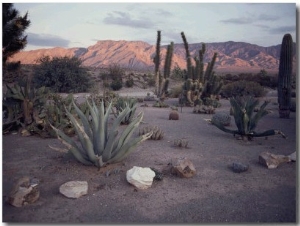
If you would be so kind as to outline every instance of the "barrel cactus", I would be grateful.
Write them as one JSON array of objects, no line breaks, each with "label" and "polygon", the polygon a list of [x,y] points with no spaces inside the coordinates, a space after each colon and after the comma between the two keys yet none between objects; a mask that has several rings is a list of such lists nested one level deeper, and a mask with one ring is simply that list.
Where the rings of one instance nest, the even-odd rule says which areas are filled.
[{"label": "barrel cactus", "polygon": [[279,113],[279,117],[282,118],[289,118],[290,113],[291,95],[291,85],[292,67],[293,55],[292,51],[293,49],[292,47],[293,43],[292,36],[289,34],[285,34],[282,41],[280,56],[280,60],[278,78],[278,93]]}]

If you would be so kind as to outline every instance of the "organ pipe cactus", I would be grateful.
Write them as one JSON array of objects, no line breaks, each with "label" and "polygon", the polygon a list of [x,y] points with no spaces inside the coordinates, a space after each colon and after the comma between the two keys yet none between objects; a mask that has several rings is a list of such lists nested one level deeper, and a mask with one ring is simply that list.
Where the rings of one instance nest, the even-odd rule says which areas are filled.
[{"label": "organ pipe cactus", "polygon": [[232,130],[224,127],[224,125],[216,120],[210,122],[221,130],[225,132],[230,133],[234,135],[239,135],[243,138],[248,138],[248,140],[252,140],[255,137],[261,137],[274,135],[279,134],[284,138],[286,138],[284,134],[281,131],[272,129],[271,130],[267,130],[263,132],[256,132],[254,131],[260,119],[269,113],[265,108],[269,102],[265,101],[260,107],[256,114],[254,116],[253,114],[255,107],[259,105],[259,101],[253,97],[250,96],[246,97],[235,97],[230,99],[230,103],[232,108],[234,118],[236,126],[237,126],[237,130]]},{"label": "organ pipe cactus", "polygon": [[112,102],[110,102],[106,110],[102,101],[99,107],[92,100],[92,105],[89,101],[87,102],[89,109],[89,116],[86,116],[73,101],[72,104],[79,118],[74,117],[66,107],[66,112],[73,125],[80,142],[79,146],[75,141],[60,130],[52,126],[56,133],[59,140],[67,147],[67,151],[73,154],[78,161],[86,165],[94,165],[99,168],[104,166],[107,164],[121,161],[129,154],[134,151],[137,145],[152,136],[152,132],[147,133],[142,136],[137,137],[133,139],[130,139],[134,131],[139,125],[143,118],[143,114],[141,111],[132,122],[119,134],[118,128],[125,117],[129,114],[130,110],[128,106],[122,110],[118,116],[114,121],[111,127],[109,125],[110,115],[112,106]]},{"label": "organ pipe cactus", "polygon": [[292,67],[292,63],[293,57],[292,52],[293,48],[292,47],[293,43],[291,34],[285,34],[282,41],[280,56],[279,70],[278,79],[278,96],[279,110],[279,114],[280,118],[289,118],[290,113],[291,95],[291,85]]},{"label": "organ pipe cactus", "polygon": [[161,31],[157,31],[157,32],[156,53],[154,58],[153,59],[154,65],[155,63],[156,89],[155,91],[158,98],[164,99],[166,94],[167,94],[169,83],[169,79],[171,72],[172,59],[173,55],[174,44],[172,41],[167,47],[167,51],[165,59],[164,67],[164,71],[163,76],[160,72],[160,49],[161,35]]},{"label": "organ pipe cactus", "polygon": [[214,102],[214,106],[219,106],[216,99],[220,91],[223,84],[220,80],[220,78],[216,76],[213,70],[214,65],[217,57],[217,53],[214,53],[212,60],[208,64],[204,73],[204,55],[206,50],[206,46],[203,42],[202,47],[199,51],[198,57],[194,57],[195,65],[192,64],[192,57],[189,50],[189,46],[186,38],[184,32],[181,32],[182,40],[183,40],[186,53],[187,73],[185,78],[185,82],[183,86],[183,94],[185,105],[193,106],[202,105],[202,104],[207,105],[211,105],[211,102]]}]

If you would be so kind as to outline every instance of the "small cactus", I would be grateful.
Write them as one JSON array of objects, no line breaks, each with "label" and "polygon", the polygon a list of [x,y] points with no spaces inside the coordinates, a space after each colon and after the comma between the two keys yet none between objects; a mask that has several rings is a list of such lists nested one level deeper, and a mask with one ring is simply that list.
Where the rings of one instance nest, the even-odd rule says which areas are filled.
[{"label": "small cactus", "polygon": [[173,110],[169,113],[169,120],[179,120],[179,116],[178,112],[179,111]]},{"label": "small cactus", "polygon": [[155,140],[161,140],[163,138],[164,134],[164,133],[159,127],[155,126],[147,126],[145,127],[140,129],[139,132],[139,136],[152,132],[152,134],[150,138],[150,139]]},{"label": "small cactus", "polygon": [[182,147],[187,148],[188,146],[188,140],[187,140],[183,138],[181,139],[175,139],[174,141],[174,145],[178,147]]}]

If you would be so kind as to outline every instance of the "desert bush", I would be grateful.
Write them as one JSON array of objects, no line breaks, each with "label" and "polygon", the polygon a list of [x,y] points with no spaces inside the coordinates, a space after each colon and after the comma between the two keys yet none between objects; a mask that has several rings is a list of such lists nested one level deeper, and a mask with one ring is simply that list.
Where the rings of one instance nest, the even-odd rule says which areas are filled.
[{"label": "desert bush", "polygon": [[51,59],[47,56],[39,59],[39,65],[34,69],[33,76],[33,81],[36,87],[44,86],[49,88],[52,92],[73,93],[83,92],[87,92],[91,85],[90,79],[88,74],[87,69],[81,66],[82,62],[81,60],[75,57],[70,58],[68,57],[55,57]]},{"label": "desert bush", "polygon": [[115,91],[119,90],[123,87],[122,80],[113,80],[110,84],[111,89]]},{"label": "desert bush", "polygon": [[229,83],[222,87],[220,94],[224,97],[227,98],[238,96],[245,96],[247,95],[257,97],[261,97],[265,95],[265,91],[264,89],[259,83],[255,82],[242,80],[243,81],[234,81],[236,82]]},{"label": "desert bush", "polygon": [[122,80],[122,79],[125,74],[125,70],[121,68],[121,66],[115,63],[109,65],[109,70],[108,74],[110,78],[110,79],[115,80]]},{"label": "desert bush", "polygon": [[182,80],[184,79],[187,72],[186,69],[182,69],[178,66],[175,66],[174,69],[173,69],[170,77],[175,80]]}]

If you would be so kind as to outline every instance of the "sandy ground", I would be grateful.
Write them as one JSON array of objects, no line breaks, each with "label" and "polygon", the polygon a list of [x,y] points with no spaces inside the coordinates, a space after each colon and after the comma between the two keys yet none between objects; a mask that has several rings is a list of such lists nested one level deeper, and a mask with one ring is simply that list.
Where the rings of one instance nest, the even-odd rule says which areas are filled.
[{"label": "sandy ground", "polygon": [[[296,113],[291,113],[290,119],[279,119],[277,105],[271,103],[267,106],[272,112],[260,121],[257,130],[278,129],[282,131],[289,137],[285,140],[280,136],[273,136],[266,138],[256,138],[250,142],[235,139],[232,135],[225,133],[203,120],[208,119],[213,115],[197,114],[192,113],[192,108],[185,107],[179,110],[180,119],[176,121],[168,120],[170,108],[161,109],[152,107],[153,102],[148,102],[149,107],[138,107],[137,112],[144,111],[144,118],[140,128],[149,125],[158,125],[165,133],[164,139],[158,141],[148,140],[139,145],[136,150],[121,163],[110,165],[99,170],[95,167],[84,166],[72,158],[50,149],[48,145],[63,147],[57,139],[43,139],[35,136],[25,137],[10,134],[3,137],[3,221],[14,223],[99,223],[104,224],[115,223],[172,223],[283,223],[296,223],[297,211],[297,163],[293,162],[282,164],[276,169],[269,169],[259,164],[258,159],[259,154],[266,151],[276,154],[289,155],[296,150]],[[188,179],[180,178],[167,173],[162,181],[155,181],[150,189],[144,190],[137,190],[126,181],[126,171],[134,166],[151,167],[161,170],[169,164],[172,158],[188,157],[193,163],[197,171],[195,176]],[[5,201],[15,181],[23,176],[35,177],[41,181],[39,186],[41,194],[38,202],[19,208],[13,207]],[[59,193],[59,186],[70,180],[84,180],[88,182],[89,190],[88,194],[78,199],[68,199]],[[242,173],[235,173],[227,167],[234,162],[240,162],[249,165],[249,171]],[[173,141],[178,138],[185,138],[189,140],[189,149],[174,147]],[[221,100],[222,106],[217,111],[229,112],[229,100]],[[177,99],[168,99],[167,103],[172,105],[177,103]],[[117,168],[120,172],[107,174]],[[235,128],[233,120],[230,128]],[[269,96],[272,100],[276,102],[275,97]]]}]

